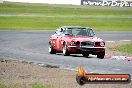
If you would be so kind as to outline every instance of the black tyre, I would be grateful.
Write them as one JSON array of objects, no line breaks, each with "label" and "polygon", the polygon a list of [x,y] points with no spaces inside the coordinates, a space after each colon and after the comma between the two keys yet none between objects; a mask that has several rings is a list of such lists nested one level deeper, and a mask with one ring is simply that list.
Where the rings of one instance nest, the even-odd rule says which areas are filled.
[{"label": "black tyre", "polygon": [[90,54],[85,52],[81,54],[84,56],[82,57],[88,57],[89,55]]},{"label": "black tyre", "polygon": [[69,56],[71,54],[68,52],[67,45],[65,43],[63,46],[63,55],[65,56]]},{"label": "black tyre", "polygon": [[56,54],[56,49],[55,51],[51,45],[49,45],[49,53],[52,54]]},{"label": "black tyre", "polygon": [[103,54],[99,54],[98,53],[97,58],[103,59],[105,55]]},{"label": "black tyre", "polygon": [[85,77],[76,75],[76,80],[79,85],[84,85],[86,81]]}]

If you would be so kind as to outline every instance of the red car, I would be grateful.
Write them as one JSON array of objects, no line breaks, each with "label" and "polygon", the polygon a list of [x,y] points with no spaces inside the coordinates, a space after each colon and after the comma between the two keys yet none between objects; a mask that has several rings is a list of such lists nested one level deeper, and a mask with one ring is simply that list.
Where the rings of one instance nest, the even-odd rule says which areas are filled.
[{"label": "red car", "polygon": [[59,28],[58,28],[54,34],[50,36],[49,45],[49,53],[51,54],[55,54],[59,52],[61,52],[65,55],[64,56],[72,54],[81,54],[85,57],[88,57],[89,55],[90,54],[97,55],[97,58],[101,58],[103,59],[105,55],[105,42],[101,39],[95,36],[95,35],[92,29],[90,28],[83,27],[79,26],[64,26]]}]

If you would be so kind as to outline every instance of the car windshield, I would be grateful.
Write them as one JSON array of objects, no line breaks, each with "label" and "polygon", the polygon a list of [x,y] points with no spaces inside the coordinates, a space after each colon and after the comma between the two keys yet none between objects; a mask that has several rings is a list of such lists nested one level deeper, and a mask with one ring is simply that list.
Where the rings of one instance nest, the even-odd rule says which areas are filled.
[{"label": "car windshield", "polygon": [[63,34],[68,35],[81,36],[88,36],[93,37],[95,35],[92,29],[80,28],[69,28],[63,32],[65,33]]}]

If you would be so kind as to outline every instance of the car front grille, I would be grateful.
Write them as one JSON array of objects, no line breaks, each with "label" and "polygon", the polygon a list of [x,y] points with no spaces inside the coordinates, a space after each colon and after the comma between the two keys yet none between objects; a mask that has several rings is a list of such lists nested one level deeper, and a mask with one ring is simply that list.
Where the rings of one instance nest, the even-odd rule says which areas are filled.
[{"label": "car front grille", "polygon": [[86,42],[80,42],[80,45],[83,46],[94,46],[94,42],[84,41]]}]

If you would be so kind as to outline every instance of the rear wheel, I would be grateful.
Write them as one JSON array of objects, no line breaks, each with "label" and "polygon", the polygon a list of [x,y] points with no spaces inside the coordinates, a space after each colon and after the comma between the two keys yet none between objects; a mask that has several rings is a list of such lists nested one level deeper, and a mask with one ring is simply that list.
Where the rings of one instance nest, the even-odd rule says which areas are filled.
[{"label": "rear wheel", "polygon": [[105,55],[103,54],[99,54],[98,53],[97,58],[103,59]]},{"label": "rear wheel", "polygon": [[66,56],[70,55],[70,53],[68,51],[67,45],[65,43],[63,46],[63,55]]},{"label": "rear wheel", "polygon": [[52,54],[56,54],[56,50],[53,49],[52,45],[49,45],[49,53]]}]

